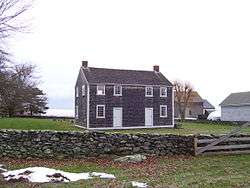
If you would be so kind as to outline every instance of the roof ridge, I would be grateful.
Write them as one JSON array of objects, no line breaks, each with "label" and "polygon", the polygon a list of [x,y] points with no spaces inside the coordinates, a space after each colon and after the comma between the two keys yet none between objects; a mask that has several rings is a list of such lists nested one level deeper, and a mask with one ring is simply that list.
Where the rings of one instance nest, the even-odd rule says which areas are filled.
[{"label": "roof ridge", "polygon": [[156,73],[155,71],[137,70],[120,69],[104,68],[97,68],[93,67],[83,68],[82,66],[83,73],[89,81],[91,83],[115,83],[134,84],[155,85],[167,85],[172,86],[171,82],[161,73]]},{"label": "roof ridge", "polygon": [[250,93],[250,91],[244,91],[240,92],[234,92],[230,94],[239,94],[246,93]]},{"label": "roof ridge", "polygon": [[132,71],[145,72],[156,72],[152,70],[152,71],[147,70],[143,70],[129,69],[121,69],[107,68],[91,67],[88,67],[88,68],[92,69],[90,68],[95,69],[99,69],[112,70],[128,71]]}]

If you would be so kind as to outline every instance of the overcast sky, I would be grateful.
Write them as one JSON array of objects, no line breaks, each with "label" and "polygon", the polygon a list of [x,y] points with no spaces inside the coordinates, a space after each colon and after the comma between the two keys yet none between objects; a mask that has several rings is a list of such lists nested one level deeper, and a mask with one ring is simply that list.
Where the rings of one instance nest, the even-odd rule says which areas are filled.
[{"label": "overcast sky", "polygon": [[31,62],[37,65],[43,82],[41,86],[49,96],[49,104],[50,108],[67,109],[73,109],[74,87],[76,79],[82,60],[88,60],[90,66],[98,67],[128,69],[151,70],[153,65],[158,64],[162,73],[170,80],[180,79],[189,81],[203,98],[207,99],[216,106],[231,92],[250,91],[250,10],[250,0],[235,1],[223,0],[196,1],[136,0],[73,0],[37,0],[29,14],[29,18],[32,22],[32,33],[15,37],[8,46],[20,62]]}]

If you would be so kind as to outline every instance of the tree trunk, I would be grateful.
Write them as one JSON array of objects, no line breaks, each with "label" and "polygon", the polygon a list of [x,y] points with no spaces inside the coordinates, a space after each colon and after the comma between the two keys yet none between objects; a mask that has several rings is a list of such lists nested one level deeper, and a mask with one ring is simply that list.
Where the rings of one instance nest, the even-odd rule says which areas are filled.
[{"label": "tree trunk", "polygon": [[185,120],[186,115],[185,111],[187,110],[184,109],[181,114],[181,120]]},{"label": "tree trunk", "polygon": [[179,106],[179,111],[181,120],[184,120],[186,116],[186,112],[185,114],[186,110],[185,106],[183,106],[180,102],[178,106]]}]

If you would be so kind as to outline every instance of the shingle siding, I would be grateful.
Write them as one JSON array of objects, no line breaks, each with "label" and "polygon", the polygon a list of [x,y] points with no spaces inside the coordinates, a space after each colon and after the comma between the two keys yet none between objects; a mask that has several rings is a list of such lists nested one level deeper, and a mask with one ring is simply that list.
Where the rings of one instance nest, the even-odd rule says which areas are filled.
[{"label": "shingle siding", "polygon": [[151,71],[128,70],[111,69],[101,68],[97,68],[90,67],[86,68],[81,68],[84,73],[89,83],[95,84],[100,83],[115,84],[119,84],[146,85],[163,85],[172,86],[171,82],[167,79],[164,76],[164,75],[159,72]]},{"label": "shingle siding", "polygon": [[[85,127],[87,127],[87,96],[88,91],[87,82],[81,73],[81,71],[78,76],[77,81],[75,87],[75,94],[76,96],[76,87],[78,87],[78,97],[75,96],[75,102],[75,106],[78,106],[78,118],[75,117],[75,121],[77,125]],[[83,97],[82,92],[82,86],[85,85],[85,94]]]},{"label": "shingle siding", "polygon": [[[96,95],[96,89],[97,85],[90,85],[90,107],[89,116],[90,120],[89,124],[90,128],[98,128],[113,127],[113,107],[123,107],[123,127],[141,127],[145,126],[145,108],[150,107],[154,109],[154,115],[153,120],[155,126],[173,125],[172,118],[172,87],[168,87],[168,97],[164,98],[160,96],[160,86],[154,86],[153,97],[145,97],[145,86],[140,86],[122,85],[122,96],[114,96],[114,85],[105,85],[105,95]],[[105,105],[105,119],[100,119],[96,118],[96,105]],[[168,105],[168,118],[160,118],[160,105]]]},{"label": "shingle siding", "polygon": [[[114,112],[118,113],[116,117],[116,126],[120,126],[120,121],[119,116],[122,116],[122,127],[145,127],[145,108],[153,108],[153,126],[173,126],[173,107],[172,84],[160,72],[156,71],[121,70],[117,69],[108,69],[88,67],[86,62],[84,62],[79,74],[76,85],[79,89],[79,96],[75,98],[75,106],[78,106],[78,118],[76,118],[76,124],[82,126],[89,128],[113,128],[113,111],[115,107],[120,107]],[[96,118],[97,105],[105,105],[105,118]],[[115,84],[122,85],[122,96],[114,96],[114,88]],[[101,84],[105,85],[105,95],[96,95],[97,89],[97,84]],[[167,118],[160,117],[160,105],[167,105]],[[153,87],[153,97],[145,97],[145,90],[146,86]],[[160,97],[160,87],[168,87],[168,97]],[[85,90],[86,94],[82,97],[82,85],[86,85]],[[147,124],[151,124],[150,113],[147,120]],[[122,114],[120,114],[119,108],[122,108]]]}]

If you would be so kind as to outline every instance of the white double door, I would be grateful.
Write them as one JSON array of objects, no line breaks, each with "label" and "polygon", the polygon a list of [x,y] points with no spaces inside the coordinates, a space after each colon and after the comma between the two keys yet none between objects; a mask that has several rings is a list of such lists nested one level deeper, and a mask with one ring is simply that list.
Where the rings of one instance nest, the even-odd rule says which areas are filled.
[{"label": "white double door", "polygon": [[145,126],[151,127],[152,125],[153,127],[153,108],[145,108]]},{"label": "white double door", "polygon": [[[123,109],[120,107],[114,107],[113,110],[113,127],[122,127],[123,117]],[[152,125],[153,127],[153,108],[145,108],[145,126],[151,127]]]},{"label": "white double door", "polygon": [[122,127],[123,109],[120,107],[114,107],[113,110],[113,127]]}]

